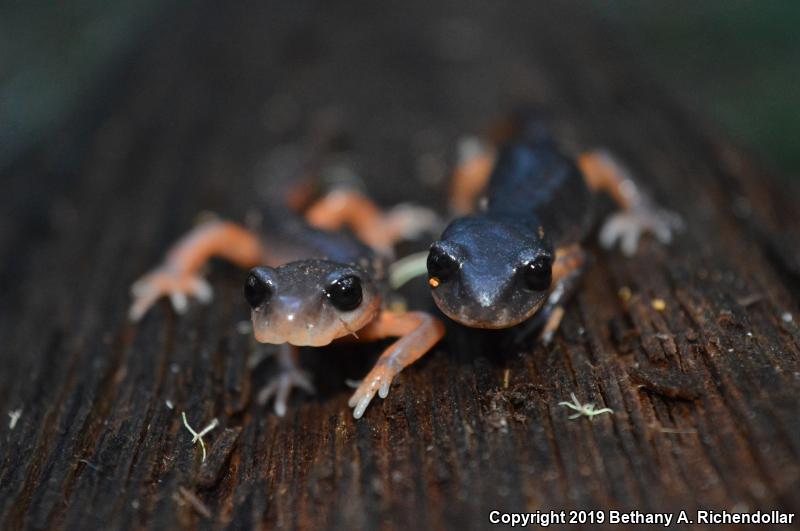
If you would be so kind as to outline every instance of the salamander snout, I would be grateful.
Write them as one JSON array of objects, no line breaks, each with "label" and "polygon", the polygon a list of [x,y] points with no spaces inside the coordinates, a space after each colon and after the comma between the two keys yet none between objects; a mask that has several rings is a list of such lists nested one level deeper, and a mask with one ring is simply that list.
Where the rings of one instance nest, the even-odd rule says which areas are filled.
[{"label": "salamander snout", "polygon": [[255,337],[259,342],[276,344],[287,343],[299,346],[323,346],[338,338],[354,333],[372,320],[380,305],[380,295],[371,278],[364,272],[357,268],[343,264],[321,260],[305,260],[286,264],[278,268],[258,267],[250,271],[244,285],[244,295],[252,310],[252,318]]},{"label": "salamander snout", "polygon": [[528,319],[540,308],[548,296],[552,280],[553,254],[535,238],[521,232],[498,230],[497,226],[485,222],[481,224],[473,223],[465,231],[456,226],[445,232],[443,239],[434,243],[429,252],[427,263],[429,281],[435,303],[447,316],[460,323],[473,328],[508,328]]}]

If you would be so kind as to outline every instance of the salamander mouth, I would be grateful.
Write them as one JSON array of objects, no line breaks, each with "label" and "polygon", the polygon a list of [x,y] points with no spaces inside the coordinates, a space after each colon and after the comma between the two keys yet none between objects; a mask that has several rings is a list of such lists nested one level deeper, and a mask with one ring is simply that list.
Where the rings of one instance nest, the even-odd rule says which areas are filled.
[{"label": "salamander mouth", "polygon": [[287,343],[297,346],[307,346],[318,347],[327,345],[336,339],[348,333],[340,321],[330,316],[315,315],[309,318],[299,315],[288,315],[282,312],[276,313],[259,309],[252,313],[253,330],[255,338],[259,343],[280,344]]},{"label": "salamander mouth", "polygon": [[454,308],[438,298],[434,297],[435,302],[441,311],[450,318],[459,323],[470,328],[491,329],[503,329],[513,327],[533,317],[544,304],[545,299],[540,300],[526,310],[506,308],[487,308],[479,306],[460,305]]},{"label": "salamander mouth", "polygon": [[329,329],[323,330],[315,326],[310,327],[303,325],[297,325],[290,330],[286,330],[282,327],[270,326],[269,321],[258,321],[254,320],[254,335],[256,340],[261,343],[276,344],[288,343],[297,346],[304,346],[319,347],[328,345],[334,340],[341,336],[340,330],[333,330]]},{"label": "salamander mouth", "polygon": [[288,343],[297,346],[321,347],[328,345],[337,339],[354,334],[373,319],[380,307],[380,297],[372,297],[369,302],[350,312],[340,312],[323,305],[313,307],[285,304],[258,308],[252,311],[253,332],[256,340],[261,343],[278,344]]}]

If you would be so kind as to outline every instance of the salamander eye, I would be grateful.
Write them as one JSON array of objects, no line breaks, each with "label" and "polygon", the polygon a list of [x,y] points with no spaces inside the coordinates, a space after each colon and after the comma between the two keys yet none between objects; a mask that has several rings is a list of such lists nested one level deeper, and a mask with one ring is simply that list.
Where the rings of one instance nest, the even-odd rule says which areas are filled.
[{"label": "salamander eye", "polygon": [[350,311],[356,309],[361,303],[363,299],[363,293],[360,279],[354,275],[347,275],[333,281],[325,290],[325,294],[335,308],[341,311]]},{"label": "salamander eye", "polygon": [[457,259],[438,246],[434,245],[430,250],[427,260],[427,267],[429,278],[429,284],[433,287],[437,287],[439,283],[447,281],[460,267]]},{"label": "salamander eye", "polygon": [[255,309],[263,305],[270,298],[274,291],[274,282],[272,273],[269,268],[260,267],[252,269],[249,273],[244,285],[244,296],[251,308]]},{"label": "salamander eye", "polygon": [[552,257],[545,255],[541,255],[524,264],[522,273],[527,288],[536,291],[543,291],[550,287],[552,280]]}]

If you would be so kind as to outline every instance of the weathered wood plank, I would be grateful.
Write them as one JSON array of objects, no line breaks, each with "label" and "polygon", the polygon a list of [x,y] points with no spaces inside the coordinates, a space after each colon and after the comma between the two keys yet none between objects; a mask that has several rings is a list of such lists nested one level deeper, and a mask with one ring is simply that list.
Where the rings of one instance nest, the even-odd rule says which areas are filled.
[{"label": "weathered wood plank", "polygon": [[[4,528],[253,527],[352,528],[485,528],[489,509],[521,510],[612,507],[663,510],[703,508],[800,510],[800,356],[797,194],[779,187],[720,133],[667,97],[611,35],[578,6],[568,4],[428,3],[331,5],[303,0],[287,5],[197,3],[168,31],[152,35],[114,95],[111,111],[87,118],[89,136],[53,139],[10,170],[2,204],[0,331],[0,412],[23,410],[14,430],[0,422],[0,520]],[[647,242],[635,260],[600,252],[552,347],[515,352],[498,347],[497,335],[451,329],[446,343],[400,378],[389,397],[354,423],[346,406],[345,378],[359,378],[375,349],[332,349],[307,354],[321,394],[295,400],[293,414],[282,420],[250,401],[265,372],[247,366],[258,347],[235,329],[248,316],[240,297],[240,273],[219,264],[211,270],[217,301],[177,319],[164,303],[137,326],[126,324],[127,288],[204,209],[240,219],[256,204],[269,170],[287,146],[297,148],[315,114],[334,106],[349,122],[361,173],[376,196],[385,203],[412,199],[440,207],[450,148],[459,134],[480,131],[493,117],[523,100],[549,107],[573,147],[605,145],[627,158],[664,204],[682,213],[690,229],[669,249]],[[572,393],[616,413],[572,422],[559,403]],[[222,426],[208,435],[210,458],[205,466],[180,420],[182,410],[196,429],[217,418]],[[690,380],[696,400],[686,400],[653,380],[652,372]],[[412,286],[406,295],[425,306],[424,286]],[[653,299],[663,299],[666,311],[654,310]]]}]

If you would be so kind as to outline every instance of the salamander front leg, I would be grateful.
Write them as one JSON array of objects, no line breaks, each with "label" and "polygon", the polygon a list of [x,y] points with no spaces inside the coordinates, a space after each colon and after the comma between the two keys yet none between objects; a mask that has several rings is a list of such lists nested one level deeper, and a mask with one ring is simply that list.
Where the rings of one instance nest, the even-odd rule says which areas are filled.
[{"label": "salamander front leg", "polygon": [[279,345],[278,356],[279,371],[264,388],[260,390],[257,396],[257,402],[262,406],[274,397],[274,412],[281,417],[286,414],[289,396],[292,388],[298,387],[310,394],[314,394],[315,390],[309,374],[301,369],[298,364],[299,353],[297,347],[287,343]]},{"label": "salamander front leg", "polygon": [[182,314],[188,308],[188,297],[194,297],[205,304],[212,299],[212,289],[200,273],[201,269],[212,256],[217,256],[230,261],[244,268],[249,268],[259,264],[265,255],[260,239],[253,233],[241,226],[230,222],[214,220],[200,224],[178,241],[168,252],[163,263],[134,283],[131,288],[133,300],[129,312],[129,318],[133,321],[138,321],[161,296],[168,296],[177,312]]},{"label": "salamander front leg", "polygon": [[571,245],[556,250],[556,257],[553,267],[553,289],[542,307],[533,318],[520,329],[516,337],[516,343],[520,343],[539,330],[539,340],[545,345],[549,345],[559,328],[564,315],[564,306],[576,289],[588,265],[590,255],[578,245]]},{"label": "salamander front leg", "polygon": [[375,340],[391,337],[400,337],[400,339],[387,348],[350,398],[348,405],[354,408],[353,415],[356,419],[361,417],[376,393],[383,399],[388,395],[392,381],[403,369],[425,355],[444,336],[444,326],[437,318],[423,312],[396,313],[384,311],[376,321],[359,331],[359,339],[364,340]]},{"label": "salamander front leg", "polygon": [[667,244],[671,242],[673,233],[682,229],[684,225],[680,217],[675,213],[658,207],[649,196],[642,191],[629,171],[609,152],[602,150],[597,150],[584,153],[577,160],[590,188],[608,193],[623,210],[608,217],[600,231],[600,242],[606,248],[612,248],[619,240],[621,249],[625,255],[631,256],[636,252],[641,234],[651,233],[662,243]]}]

